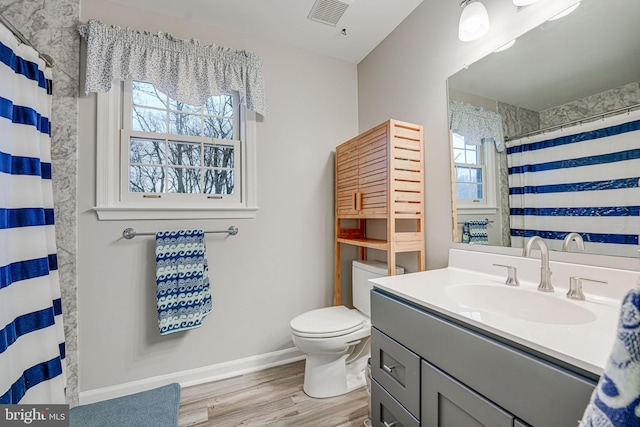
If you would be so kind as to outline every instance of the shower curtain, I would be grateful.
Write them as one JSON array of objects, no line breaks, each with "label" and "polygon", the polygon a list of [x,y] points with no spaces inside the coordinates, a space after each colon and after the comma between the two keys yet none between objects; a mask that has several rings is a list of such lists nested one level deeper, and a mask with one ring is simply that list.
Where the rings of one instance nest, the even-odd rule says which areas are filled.
[{"label": "shower curtain", "polygon": [[571,232],[578,232],[583,238],[588,252],[598,254],[637,257],[638,239],[640,232],[640,111],[635,111],[585,124],[572,126],[552,133],[510,142],[507,150],[509,170],[509,192],[512,247],[522,247],[524,240],[536,235],[544,238],[550,248],[559,250],[566,235]]},{"label": "shower curtain", "polygon": [[50,127],[52,89],[51,72],[32,48],[18,42],[11,31],[0,24],[0,404],[65,404],[64,343],[61,301],[56,252],[51,174],[51,150]]}]

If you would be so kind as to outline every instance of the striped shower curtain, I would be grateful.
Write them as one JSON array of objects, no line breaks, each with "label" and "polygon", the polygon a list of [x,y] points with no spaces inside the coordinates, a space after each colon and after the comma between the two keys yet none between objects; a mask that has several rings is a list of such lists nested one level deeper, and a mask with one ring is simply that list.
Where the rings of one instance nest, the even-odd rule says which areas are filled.
[{"label": "striped shower curtain", "polygon": [[543,237],[551,249],[561,249],[563,240],[568,233],[577,232],[583,237],[587,253],[637,257],[638,239],[640,232],[640,110],[586,124],[574,126],[548,134],[510,142],[507,151],[509,170],[509,193],[512,246],[521,248],[524,240],[535,235]]},{"label": "striped shower curtain", "polygon": [[0,404],[65,404],[64,337],[55,238],[51,173],[51,149],[50,128],[51,106],[51,72],[33,49],[19,43],[8,29],[0,24]]}]

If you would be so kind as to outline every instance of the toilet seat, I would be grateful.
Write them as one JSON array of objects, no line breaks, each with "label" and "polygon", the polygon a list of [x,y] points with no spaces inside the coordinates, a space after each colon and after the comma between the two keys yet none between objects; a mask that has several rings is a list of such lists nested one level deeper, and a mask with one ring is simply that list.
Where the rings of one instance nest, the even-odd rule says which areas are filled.
[{"label": "toilet seat", "polygon": [[297,336],[309,338],[327,338],[340,336],[349,334],[363,328],[367,320],[366,317],[356,310],[350,309],[344,306],[333,306],[314,310],[304,313],[294,318],[290,323],[291,331]]}]

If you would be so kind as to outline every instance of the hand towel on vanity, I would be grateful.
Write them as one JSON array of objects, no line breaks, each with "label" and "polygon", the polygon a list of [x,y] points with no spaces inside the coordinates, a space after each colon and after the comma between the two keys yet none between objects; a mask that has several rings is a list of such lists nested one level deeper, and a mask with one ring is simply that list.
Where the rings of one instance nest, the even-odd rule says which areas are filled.
[{"label": "hand towel on vanity", "polygon": [[158,320],[161,335],[199,327],[203,318],[211,311],[212,304],[204,232],[200,230],[181,230],[177,231],[163,231],[156,233],[156,283]]},{"label": "hand towel on vanity", "polygon": [[580,427],[623,427],[640,426],[640,287],[636,287],[627,293],[623,300],[616,338],[604,372],[597,385],[580,423]]}]

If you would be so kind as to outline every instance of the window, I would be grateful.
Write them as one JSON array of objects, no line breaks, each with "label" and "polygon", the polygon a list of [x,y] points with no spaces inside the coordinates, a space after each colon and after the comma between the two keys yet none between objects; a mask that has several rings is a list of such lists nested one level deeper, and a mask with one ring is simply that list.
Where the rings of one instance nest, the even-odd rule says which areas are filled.
[{"label": "window", "polygon": [[191,198],[195,203],[197,194],[202,199],[237,199],[238,194],[235,190],[236,158],[239,152],[238,96],[230,95],[212,96],[202,106],[193,106],[172,99],[148,83],[132,81],[125,91],[124,104],[129,114],[125,119],[122,141],[123,164],[129,165],[122,169],[121,192],[126,199],[175,197],[177,199]]},{"label": "window", "polygon": [[453,132],[453,146],[455,186],[456,192],[456,198],[458,202],[463,204],[471,202],[471,203],[486,204],[486,187],[484,153],[484,144],[480,145],[469,145],[465,144],[464,137]]},{"label": "window", "polygon": [[253,133],[254,114],[241,107],[238,93],[209,97],[204,105],[189,105],[170,98],[149,83],[128,80],[107,93],[98,95],[98,204],[95,209],[100,219],[231,218],[255,217],[255,153]]}]

